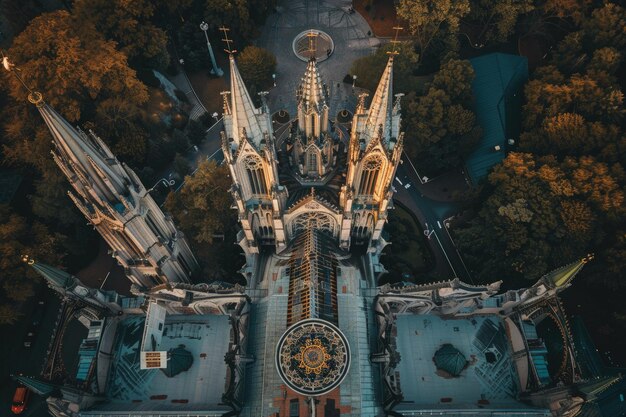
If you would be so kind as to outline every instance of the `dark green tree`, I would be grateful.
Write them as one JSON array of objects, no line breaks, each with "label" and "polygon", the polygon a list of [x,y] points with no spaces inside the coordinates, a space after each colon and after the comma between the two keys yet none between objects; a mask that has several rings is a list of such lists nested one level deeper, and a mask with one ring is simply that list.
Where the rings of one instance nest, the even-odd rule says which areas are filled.
[{"label": "dark green tree", "polygon": [[254,46],[246,46],[238,57],[237,61],[240,72],[248,88],[252,91],[258,92],[271,87],[273,81],[272,76],[276,69],[276,59],[272,53],[266,49]]},{"label": "dark green tree", "polygon": [[154,1],[142,0],[127,1],[117,0],[74,0],[72,14],[82,23],[87,22],[91,24],[108,39],[114,40],[118,45],[119,49],[128,56],[129,60],[138,66],[145,67],[166,68],[169,62],[169,55],[167,49],[167,35],[163,30],[155,26],[151,20],[155,11]]},{"label": "dark green tree", "polygon": [[446,31],[454,36],[458,33],[460,20],[470,12],[470,5],[468,0],[400,0],[396,6],[397,16],[409,23],[409,31],[415,38],[420,54],[420,62],[423,58],[431,44],[437,37],[442,37],[440,32]]},{"label": "dark green tree", "polygon": [[[357,59],[353,62],[350,73],[357,76],[356,83],[357,86],[374,92],[389,58],[389,53],[397,48],[392,44],[387,44],[377,50],[374,54]],[[411,42],[401,42],[397,44],[398,55],[394,57],[394,92],[401,92],[406,93],[418,89],[420,84],[417,78],[412,74],[419,59]]]}]

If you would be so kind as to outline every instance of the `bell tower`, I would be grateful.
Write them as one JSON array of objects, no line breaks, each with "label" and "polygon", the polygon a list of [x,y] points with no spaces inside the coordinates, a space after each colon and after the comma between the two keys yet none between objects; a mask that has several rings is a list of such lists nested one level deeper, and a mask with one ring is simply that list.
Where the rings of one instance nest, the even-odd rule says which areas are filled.
[{"label": "bell tower", "polygon": [[329,132],[329,119],[328,94],[326,86],[322,83],[315,57],[312,57],[309,61],[302,81],[297,90],[297,99],[298,103],[297,112],[297,131],[293,138],[293,142],[290,147],[290,162],[297,175],[299,182],[303,184],[320,182],[331,173],[335,160],[335,144]]},{"label": "bell tower", "polygon": [[112,254],[123,267],[128,278],[140,288],[148,288],[168,282],[190,282],[192,273],[199,267],[184,236],[175,226],[172,220],[164,214],[134,172],[125,164],[118,161],[104,142],[93,132],[86,133],[73,127],[58,113],[44,101],[40,92],[31,92],[28,100],[36,106],[54,138],[53,159],[68,179],[74,190],[68,193],[70,198],[109,245]]},{"label": "bell tower", "polygon": [[342,226],[340,239],[342,247],[347,247],[351,244],[367,244],[371,252],[378,252],[383,249],[380,245],[381,232],[387,219],[387,211],[392,199],[392,182],[401,157],[403,146],[403,135],[400,131],[400,94],[396,95],[395,103],[392,95],[393,63],[396,52],[392,51],[369,108],[364,107],[366,95],[360,96],[353,119],[348,151],[348,170],[345,184],[342,188],[340,196],[340,204],[343,210]]},{"label": "bell tower", "polygon": [[[274,245],[279,252],[285,247],[285,237],[282,216],[287,197],[287,189],[279,184],[276,152],[271,119],[268,108],[264,102],[261,108],[256,108],[245,86],[235,60],[234,51],[230,49],[230,41],[226,39],[229,49],[230,77],[230,90],[222,93],[224,110],[223,114],[224,128],[222,135],[222,149],[231,174],[233,183],[231,192],[238,211],[242,232],[238,238],[240,244],[247,256],[259,253],[259,245]],[[249,258],[248,265],[254,264]]]}]

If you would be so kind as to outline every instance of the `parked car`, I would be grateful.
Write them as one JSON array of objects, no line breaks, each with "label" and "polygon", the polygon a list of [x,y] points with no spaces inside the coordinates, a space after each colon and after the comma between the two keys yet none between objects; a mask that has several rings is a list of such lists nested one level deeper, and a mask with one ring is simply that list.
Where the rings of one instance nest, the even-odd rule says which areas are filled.
[{"label": "parked car", "polygon": [[32,315],[32,318],[22,345],[26,348],[31,348],[36,338],[38,330],[44,317],[45,313],[45,302],[41,299],[37,304]]},{"label": "parked car", "polygon": [[15,414],[19,414],[23,413],[26,408],[30,395],[30,391],[26,387],[22,385],[18,385],[14,394],[12,402],[11,411]]}]

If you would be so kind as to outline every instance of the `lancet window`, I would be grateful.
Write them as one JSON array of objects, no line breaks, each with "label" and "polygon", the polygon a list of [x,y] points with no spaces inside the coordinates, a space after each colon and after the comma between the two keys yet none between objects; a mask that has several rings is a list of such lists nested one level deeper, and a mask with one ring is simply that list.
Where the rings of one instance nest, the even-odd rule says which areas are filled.
[{"label": "lancet window", "polygon": [[376,155],[377,156],[372,156],[363,162],[361,175],[359,187],[359,195],[374,195],[378,179],[381,169],[382,164],[382,160],[380,156]]},{"label": "lancet window", "polygon": [[244,161],[245,167],[248,177],[249,183],[251,188],[252,194],[260,194],[264,195],[267,194],[267,190],[263,168],[262,161],[257,156],[253,155],[248,155]]}]

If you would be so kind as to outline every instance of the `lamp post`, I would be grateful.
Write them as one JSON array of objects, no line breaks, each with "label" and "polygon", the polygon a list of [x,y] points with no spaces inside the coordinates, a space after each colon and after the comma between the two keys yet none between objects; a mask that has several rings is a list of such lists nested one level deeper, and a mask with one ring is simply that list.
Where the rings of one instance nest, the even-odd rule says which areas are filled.
[{"label": "lamp post", "polygon": [[149,189],[146,191],[146,195],[155,189],[159,184],[163,184],[168,187],[174,186],[175,182],[174,180],[168,180],[164,178],[161,178]]},{"label": "lamp post", "polygon": [[212,67],[211,74],[216,75],[219,77],[223,76],[223,72],[221,68],[218,67],[215,58],[210,42],[208,36],[207,32],[209,25],[203,21],[200,25],[201,30],[203,31],[207,42],[207,46],[209,54],[211,59]]},{"label": "lamp post", "polygon": [[357,77],[357,75],[353,75],[353,82],[352,86],[353,90],[355,88],[355,84]]},{"label": "lamp post", "polygon": [[213,112],[212,115],[212,116],[215,120],[217,124],[219,120],[218,118],[218,114],[217,112]]},{"label": "lamp post", "polygon": [[274,73],[272,74],[273,82],[273,86],[276,87],[276,74]]}]

